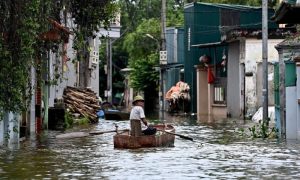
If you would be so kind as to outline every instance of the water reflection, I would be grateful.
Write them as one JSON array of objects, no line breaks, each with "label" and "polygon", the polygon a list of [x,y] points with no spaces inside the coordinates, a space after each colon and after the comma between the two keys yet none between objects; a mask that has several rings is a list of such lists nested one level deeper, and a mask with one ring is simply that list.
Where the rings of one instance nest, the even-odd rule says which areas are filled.
[{"label": "water reflection", "polygon": [[[47,138],[43,138],[38,141],[33,140],[27,141],[21,144],[20,149],[13,151],[0,149],[0,175],[1,179],[198,179],[202,178],[207,179],[297,179],[300,175],[300,145],[298,141],[280,142],[275,140],[247,139],[242,139],[236,134],[235,128],[247,126],[250,123],[232,119],[221,119],[205,121],[205,119],[198,120],[194,117],[184,116],[173,116],[171,117],[166,117],[167,123],[171,123],[175,125],[177,133],[186,135],[192,137],[196,141],[190,141],[176,137],[175,143],[175,147],[169,148],[155,148],[131,150],[122,150],[113,148],[113,134],[107,134],[69,139],[54,139],[59,132],[50,131],[46,134]],[[130,128],[128,122],[122,122],[106,121],[102,120],[99,124],[84,129],[85,131],[96,130],[104,131],[114,129],[114,123],[117,123],[120,129]]]}]

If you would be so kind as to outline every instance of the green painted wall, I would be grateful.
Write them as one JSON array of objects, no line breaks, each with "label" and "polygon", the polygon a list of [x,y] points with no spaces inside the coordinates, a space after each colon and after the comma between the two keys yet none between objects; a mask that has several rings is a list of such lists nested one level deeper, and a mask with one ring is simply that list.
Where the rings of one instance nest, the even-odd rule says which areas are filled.
[{"label": "green painted wall", "polygon": [[285,74],[285,86],[287,87],[292,86],[296,86],[296,67],[295,62],[290,61],[286,61],[285,64],[286,69]]},{"label": "green painted wall", "polygon": [[185,52],[185,57],[184,70],[185,74],[184,79],[190,86],[191,89],[190,92],[192,102],[191,107],[191,112],[196,112],[196,80],[196,72],[194,66],[195,65],[199,64],[199,57],[204,54],[210,55],[213,54],[212,50],[207,48],[203,49],[200,49],[196,47],[192,47],[192,45],[213,42],[218,42],[220,39],[220,34],[218,25],[219,23],[219,18],[218,7],[203,5],[195,3],[193,5],[185,9]]}]

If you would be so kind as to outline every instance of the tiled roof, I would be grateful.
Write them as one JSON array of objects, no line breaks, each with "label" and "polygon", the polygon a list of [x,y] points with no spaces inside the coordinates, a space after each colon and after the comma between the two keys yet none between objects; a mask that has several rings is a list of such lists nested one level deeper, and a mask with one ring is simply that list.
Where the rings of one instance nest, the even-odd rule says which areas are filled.
[{"label": "tiled roof", "polygon": [[292,3],[288,1],[283,1],[280,5],[275,12],[274,16],[270,18],[274,21],[279,24],[300,24],[300,18],[299,20],[300,14],[300,4],[294,3]]}]

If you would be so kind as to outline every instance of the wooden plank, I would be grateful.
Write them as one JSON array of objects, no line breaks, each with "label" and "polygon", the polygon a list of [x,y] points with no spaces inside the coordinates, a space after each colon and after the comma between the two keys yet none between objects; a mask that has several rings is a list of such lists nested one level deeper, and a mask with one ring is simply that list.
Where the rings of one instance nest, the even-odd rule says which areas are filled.
[{"label": "wooden plank", "polygon": [[134,120],[130,120],[130,125],[131,129],[130,127],[131,130],[130,135],[132,136],[136,136],[134,137],[140,136],[142,135],[141,124],[141,120],[137,120],[133,119]]}]

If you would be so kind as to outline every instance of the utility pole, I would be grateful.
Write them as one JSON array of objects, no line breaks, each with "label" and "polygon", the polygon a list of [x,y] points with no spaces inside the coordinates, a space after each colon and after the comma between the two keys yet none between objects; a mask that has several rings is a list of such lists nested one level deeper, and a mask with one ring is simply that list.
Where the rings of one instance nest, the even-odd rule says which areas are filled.
[{"label": "utility pole", "polygon": [[111,38],[108,38],[107,41],[106,51],[107,55],[106,58],[107,56],[107,67],[106,65],[107,71],[106,70],[107,75],[107,102],[113,103],[112,102],[112,47],[111,47],[112,45]]},{"label": "utility pole", "polygon": [[161,44],[160,48],[161,46],[161,51],[165,51],[166,49],[166,40],[165,36],[166,28],[166,0],[162,0],[162,4],[161,19]]},{"label": "utility pole", "polygon": [[[166,28],[166,0],[162,0],[161,20],[161,41],[160,50],[162,51],[166,51],[166,40],[165,36]],[[163,77],[164,71],[163,66],[164,65],[160,64],[160,90],[159,94],[160,112],[161,115],[160,118],[163,122],[164,118],[164,84]]]},{"label": "utility pole", "polygon": [[263,0],[262,3],[262,46],[262,53],[263,63],[262,61],[263,69],[263,77],[262,75],[263,87],[262,91],[263,99],[263,121],[267,122],[268,120],[268,0]]}]

